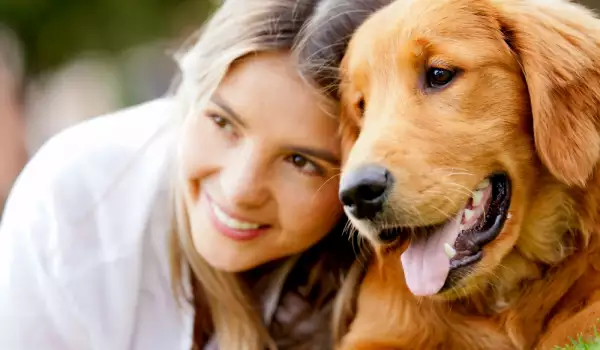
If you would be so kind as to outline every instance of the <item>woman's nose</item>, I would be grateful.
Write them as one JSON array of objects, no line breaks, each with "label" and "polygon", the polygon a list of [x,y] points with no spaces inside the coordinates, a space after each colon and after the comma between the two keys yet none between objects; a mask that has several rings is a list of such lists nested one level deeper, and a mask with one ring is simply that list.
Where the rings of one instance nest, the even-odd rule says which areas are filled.
[{"label": "woman's nose", "polygon": [[268,182],[269,176],[268,162],[266,162],[257,150],[246,150],[236,154],[221,171],[220,177],[220,181],[223,193],[230,204],[241,207],[252,208],[260,207],[268,201],[269,195],[269,189]]}]

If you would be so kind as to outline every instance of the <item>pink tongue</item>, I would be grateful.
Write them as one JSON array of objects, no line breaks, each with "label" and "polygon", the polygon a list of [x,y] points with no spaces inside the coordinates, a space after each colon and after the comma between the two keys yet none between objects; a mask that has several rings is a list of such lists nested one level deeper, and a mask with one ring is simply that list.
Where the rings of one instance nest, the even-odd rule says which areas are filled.
[{"label": "pink tongue", "polygon": [[450,269],[450,259],[445,252],[444,243],[448,243],[453,247],[459,232],[460,221],[462,220],[463,211],[461,210],[453,220],[449,220],[445,225],[426,239],[422,239],[417,241],[411,240],[408,248],[401,256],[401,260],[407,285],[411,292],[416,296],[424,296],[433,295],[439,292],[445,283]]}]

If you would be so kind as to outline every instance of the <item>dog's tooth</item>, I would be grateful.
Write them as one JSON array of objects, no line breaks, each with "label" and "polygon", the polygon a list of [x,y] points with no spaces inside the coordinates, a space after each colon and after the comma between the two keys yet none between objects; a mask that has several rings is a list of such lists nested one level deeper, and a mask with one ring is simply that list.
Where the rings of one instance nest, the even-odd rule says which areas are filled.
[{"label": "dog's tooth", "polygon": [[459,228],[459,232],[465,231],[463,230],[465,229],[464,225],[460,225]]},{"label": "dog's tooth", "polygon": [[510,213],[507,214],[507,219],[511,219],[512,218],[512,214]]},{"label": "dog's tooth", "polygon": [[472,206],[475,207],[480,205],[483,198],[483,191],[479,190],[477,190],[473,192],[472,197]]},{"label": "dog's tooth", "polygon": [[444,248],[445,254],[449,257],[447,258],[452,259],[455,255],[456,257],[456,251],[450,244],[446,243],[444,244]]},{"label": "dog's tooth", "polygon": [[474,211],[469,209],[465,209],[464,212],[464,217],[466,221],[467,222],[471,220],[474,215]]},{"label": "dog's tooth", "polygon": [[490,185],[490,181],[489,178],[484,179],[482,182],[478,184],[476,188],[477,190],[481,190],[486,188]]}]

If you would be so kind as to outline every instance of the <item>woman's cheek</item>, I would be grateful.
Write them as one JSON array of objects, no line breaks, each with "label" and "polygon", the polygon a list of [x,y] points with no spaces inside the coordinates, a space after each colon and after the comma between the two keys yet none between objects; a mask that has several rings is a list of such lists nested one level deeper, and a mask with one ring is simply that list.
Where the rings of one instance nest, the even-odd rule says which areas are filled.
[{"label": "woman's cheek", "polygon": [[342,212],[342,206],[338,199],[338,184],[332,181],[325,184],[321,183],[317,190],[305,191],[306,195],[302,196],[302,203],[297,206],[297,216],[300,221],[299,225],[306,226],[306,229],[318,232],[323,232],[327,233],[337,222]]},{"label": "woman's cheek", "polygon": [[228,148],[230,148],[220,135],[218,130],[204,117],[189,117],[192,119],[184,123],[179,144],[179,153],[182,169],[185,175],[190,178],[201,176],[206,167],[211,168],[226,156]]},{"label": "woman's cheek", "polygon": [[337,220],[343,211],[343,208],[338,198],[338,191],[339,187],[336,181],[330,179],[328,184],[323,185],[319,191],[315,196],[316,199],[313,204],[314,206],[312,210],[316,213],[328,213],[330,217],[335,216]]}]

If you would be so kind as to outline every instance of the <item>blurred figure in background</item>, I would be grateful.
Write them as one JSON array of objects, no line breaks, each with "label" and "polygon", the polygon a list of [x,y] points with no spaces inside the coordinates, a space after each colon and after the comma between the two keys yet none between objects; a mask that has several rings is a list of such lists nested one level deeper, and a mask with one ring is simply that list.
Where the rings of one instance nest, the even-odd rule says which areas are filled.
[{"label": "blurred figure in background", "polygon": [[42,74],[30,82],[27,86],[25,108],[27,135],[27,148],[30,155],[34,154],[44,142],[60,131],[93,116],[105,114],[118,109],[162,96],[168,89],[176,70],[176,65],[168,55],[166,45],[159,41],[153,41],[125,50],[121,53],[109,55],[101,52],[89,52],[73,58],[53,71]]},{"label": "blurred figure in background", "polygon": [[25,143],[25,131],[23,113],[23,73],[21,49],[17,40],[12,32],[6,28],[0,26],[0,219],[2,215],[5,200],[14,180],[27,160],[27,155]]}]

